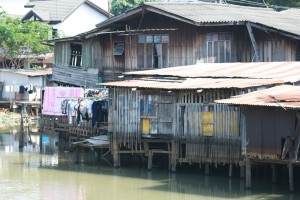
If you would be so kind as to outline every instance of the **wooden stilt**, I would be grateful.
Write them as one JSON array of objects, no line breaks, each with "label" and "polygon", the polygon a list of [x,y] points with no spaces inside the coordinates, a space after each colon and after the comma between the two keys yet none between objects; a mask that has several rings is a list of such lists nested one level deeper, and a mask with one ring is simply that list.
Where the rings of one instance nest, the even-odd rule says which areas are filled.
[{"label": "wooden stilt", "polygon": [[290,192],[293,192],[294,190],[293,175],[293,165],[292,160],[290,155],[290,157],[288,166],[289,172],[289,186]]},{"label": "wooden stilt", "polygon": [[207,175],[208,177],[209,173],[209,163],[205,163],[205,175]]},{"label": "wooden stilt", "polygon": [[177,156],[177,151],[175,137],[172,141],[171,148],[171,153],[170,151],[171,155],[171,172],[176,172],[176,161],[177,163],[176,158],[177,160],[176,156],[177,158],[176,154]]},{"label": "wooden stilt", "polygon": [[173,160],[172,164],[171,169],[172,172],[176,172],[176,164]]},{"label": "wooden stilt", "polygon": [[43,146],[43,142],[42,137],[43,139],[43,135],[44,134],[40,133],[40,138],[39,142],[40,146],[40,153],[42,153]]},{"label": "wooden stilt", "polygon": [[233,167],[231,163],[229,166],[229,176],[231,179],[232,175],[232,167]]},{"label": "wooden stilt", "polygon": [[114,137],[113,142],[113,155],[114,167],[119,167],[120,165],[120,160],[119,156],[120,157],[118,144],[116,139]]},{"label": "wooden stilt", "polygon": [[249,158],[246,158],[246,188],[249,188],[247,189],[251,188],[251,162]]},{"label": "wooden stilt", "polygon": [[240,178],[245,178],[245,165],[240,165]]},{"label": "wooden stilt", "polygon": [[78,145],[76,148],[76,163],[79,163],[80,159],[80,150]]},{"label": "wooden stilt", "polygon": [[277,183],[277,169],[275,164],[273,164],[271,165],[272,171],[272,183]]},{"label": "wooden stilt", "polygon": [[153,158],[153,154],[151,150],[149,150],[148,157],[148,170],[152,170],[152,164]]}]

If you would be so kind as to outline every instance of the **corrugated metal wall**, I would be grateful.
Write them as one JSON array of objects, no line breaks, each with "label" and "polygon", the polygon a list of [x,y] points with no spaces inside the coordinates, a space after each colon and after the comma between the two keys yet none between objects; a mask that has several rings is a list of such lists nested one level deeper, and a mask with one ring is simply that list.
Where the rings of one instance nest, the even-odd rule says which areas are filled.
[{"label": "corrugated metal wall", "polygon": [[281,108],[276,109],[274,108],[268,108],[252,107],[244,110],[243,111],[246,117],[246,130],[247,150],[247,154],[251,156],[262,158],[280,158],[281,153],[283,145],[283,141],[287,136],[291,136],[294,132],[295,128],[296,116],[296,112],[291,110],[284,110]]}]

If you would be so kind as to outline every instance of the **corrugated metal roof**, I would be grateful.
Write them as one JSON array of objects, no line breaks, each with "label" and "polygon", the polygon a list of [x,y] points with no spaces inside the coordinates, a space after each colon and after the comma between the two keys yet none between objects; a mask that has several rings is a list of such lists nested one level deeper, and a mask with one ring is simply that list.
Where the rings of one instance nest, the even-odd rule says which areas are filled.
[{"label": "corrugated metal roof", "polygon": [[146,11],[158,13],[179,20],[199,26],[209,24],[213,24],[222,23],[231,24],[249,22],[278,30],[292,34],[297,37],[300,36],[300,19],[299,21],[300,10],[296,9],[292,11],[280,12],[274,10],[270,8],[263,8],[225,4],[201,2],[176,2],[172,3],[168,2],[167,3],[159,2],[145,2],[142,6],[128,11],[120,15],[115,16],[96,25],[99,29],[104,28],[113,23],[121,21],[125,21],[138,13],[143,13]]},{"label": "corrugated metal roof", "polygon": [[236,88],[246,88],[264,86],[268,85],[283,84],[283,81],[279,80],[271,79],[224,79],[202,78],[191,78],[182,80],[154,79],[142,79],[144,78],[139,79],[129,80],[123,81],[104,83],[100,85],[106,86],[117,87],[139,88],[156,89],[176,90],[193,89],[215,89]]},{"label": "corrugated metal roof", "polygon": [[299,10],[294,10],[293,14],[287,14],[284,12],[278,12],[270,8],[260,8],[256,7],[240,6],[229,4],[210,3],[200,2],[192,3],[194,2],[186,3],[171,3],[151,2],[147,2],[144,4],[158,9],[193,21],[197,23],[210,23],[243,22],[247,21],[264,25],[273,28],[286,31],[293,34],[300,35],[300,21],[298,16],[300,12]]},{"label": "corrugated metal roof", "polygon": [[292,108],[300,108],[300,86],[282,85],[283,86],[278,86],[268,89],[257,91],[242,95],[234,96],[228,99],[218,100],[215,101],[215,102],[223,104],[239,105],[258,106],[269,106],[273,107]]},{"label": "corrugated metal roof", "polygon": [[22,69],[1,69],[0,71],[3,72],[8,72],[18,74],[29,76],[38,76],[51,75],[52,73],[52,68],[47,68],[43,69],[32,69],[28,70]]},{"label": "corrugated metal roof", "polygon": [[253,63],[202,63],[194,65],[176,67],[159,69],[155,70],[146,70],[142,71],[130,72],[125,73],[125,75],[155,76],[170,76],[188,78],[238,78],[275,79],[283,80],[285,82],[296,82],[300,80],[300,62],[255,62]]},{"label": "corrugated metal roof", "polygon": [[[34,6],[30,12],[28,13],[32,12],[39,16],[43,21],[64,21],[66,17],[67,17],[78,8],[81,4],[86,3],[92,7],[102,12],[103,14],[108,15],[108,13],[96,5],[91,2],[87,0],[50,0],[46,1],[36,1],[32,2],[29,6]],[[27,13],[23,19],[28,15]]]}]

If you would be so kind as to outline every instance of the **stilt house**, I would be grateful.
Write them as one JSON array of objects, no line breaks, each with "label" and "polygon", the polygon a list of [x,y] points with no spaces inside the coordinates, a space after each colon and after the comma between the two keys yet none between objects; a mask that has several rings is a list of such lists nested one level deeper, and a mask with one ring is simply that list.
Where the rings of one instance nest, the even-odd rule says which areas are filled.
[{"label": "stilt house", "polygon": [[200,2],[196,3],[163,3],[147,2],[136,8],[97,24],[95,29],[80,35],[69,38],[55,40],[55,61],[53,69],[53,81],[69,84],[94,87],[96,83],[114,81],[123,72],[164,68],[179,66],[192,65],[199,63],[226,63],[259,61],[263,62],[284,61],[296,61],[300,59],[300,47],[299,42],[300,36],[299,11],[284,11],[278,12],[269,8],[246,7],[226,4]]},{"label": "stilt house", "polygon": [[118,151],[119,146],[137,152],[148,151],[148,146],[141,147],[141,143],[151,142],[151,138],[159,139],[162,143],[166,137],[172,140],[169,151],[171,166],[174,170],[177,162],[226,164],[239,163],[245,154],[247,142],[245,120],[238,107],[230,107],[226,105],[213,103],[215,100],[228,98],[232,96],[246,93],[285,83],[297,83],[300,79],[299,71],[300,67],[300,62],[268,62],[266,63],[241,63],[213,64],[205,63],[194,65],[169,68],[163,69],[132,72],[125,73],[125,81],[112,82],[101,84],[109,88],[111,101],[109,105],[109,132],[113,133],[113,137],[115,141],[114,151]]},{"label": "stilt house", "polygon": [[276,182],[276,165],[288,164],[290,190],[293,191],[293,165],[297,165],[299,164],[297,160],[298,156],[300,140],[300,117],[299,113],[300,105],[300,98],[299,86],[283,85],[268,89],[254,92],[221,100],[215,101],[221,105],[238,106],[245,117],[245,138],[247,142],[245,156],[247,161],[246,170],[250,172],[250,174],[246,179],[246,185],[251,186],[251,165],[250,160],[255,162],[272,163],[273,182]]}]

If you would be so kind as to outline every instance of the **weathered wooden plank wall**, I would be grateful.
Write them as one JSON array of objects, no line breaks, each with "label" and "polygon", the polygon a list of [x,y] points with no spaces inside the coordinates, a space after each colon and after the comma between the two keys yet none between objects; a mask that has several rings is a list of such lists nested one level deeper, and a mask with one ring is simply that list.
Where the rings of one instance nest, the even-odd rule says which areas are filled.
[{"label": "weathered wooden plank wall", "polygon": [[[82,61],[82,69],[94,68],[98,68],[100,76],[103,82],[118,80],[118,76],[125,71],[130,71],[146,69],[149,67],[144,64],[145,56],[149,60],[153,59],[153,55],[148,52],[153,52],[153,46],[146,44],[144,46],[138,43],[138,35],[168,35],[169,41],[162,45],[162,68],[195,64],[198,62],[215,62],[216,58],[208,58],[207,34],[218,33],[229,33],[231,36],[230,62],[252,62],[254,59],[254,51],[246,27],[242,25],[238,26],[213,26],[215,27],[203,26],[199,27],[172,19],[167,17],[152,13],[148,14],[146,12],[143,18],[135,18],[126,22],[120,30],[126,26],[132,30],[142,30],[139,32],[130,32],[124,35],[116,33],[99,35],[82,41],[83,48],[82,53],[83,56]],[[293,40],[274,33],[268,34],[257,29],[253,29],[259,50],[261,61],[291,61],[296,60],[297,43]],[[68,67],[70,60],[70,46],[71,42],[57,42],[55,45],[55,66]],[[125,42],[125,50],[124,55],[113,55],[115,42]],[[146,29],[165,29],[158,31],[142,31]]]},{"label": "weathered wooden plank wall", "polygon": [[233,137],[240,138],[239,128],[240,110],[234,107],[230,107],[226,105],[219,105],[212,103],[177,103],[176,99],[180,99],[174,94],[170,94],[166,92],[152,91],[132,91],[131,88],[114,88],[109,91],[113,92],[112,99],[112,103],[110,107],[110,113],[113,113],[109,119],[119,137],[126,142],[130,141],[134,138],[139,139],[142,134],[171,134],[178,137],[201,136],[208,136],[224,138]]},{"label": "weathered wooden plank wall", "polygon": [[280,159],[285,138],[289,136],[292,136],[295,130],[296,120],[296,111],[290,110],[284,110],[281,108],[276,109],[270,108],[249,107],[243,109],[243,113],[245,113],[246,119],[247,147],[247,155],[250,156],[257,157],[262,159],[267,158],[276,159]]},{"label": "weathered wooden plank wall", "polygon": [[83,69],[79,67],[58,66],[57,66],[55,64],[52,72],[53,80],[58,82],[67,83],[73,85],[84,87],[96,88],[97,87],[96,83],[98,82],[98,69],[96,68],[90,68],[86,70]]}]

